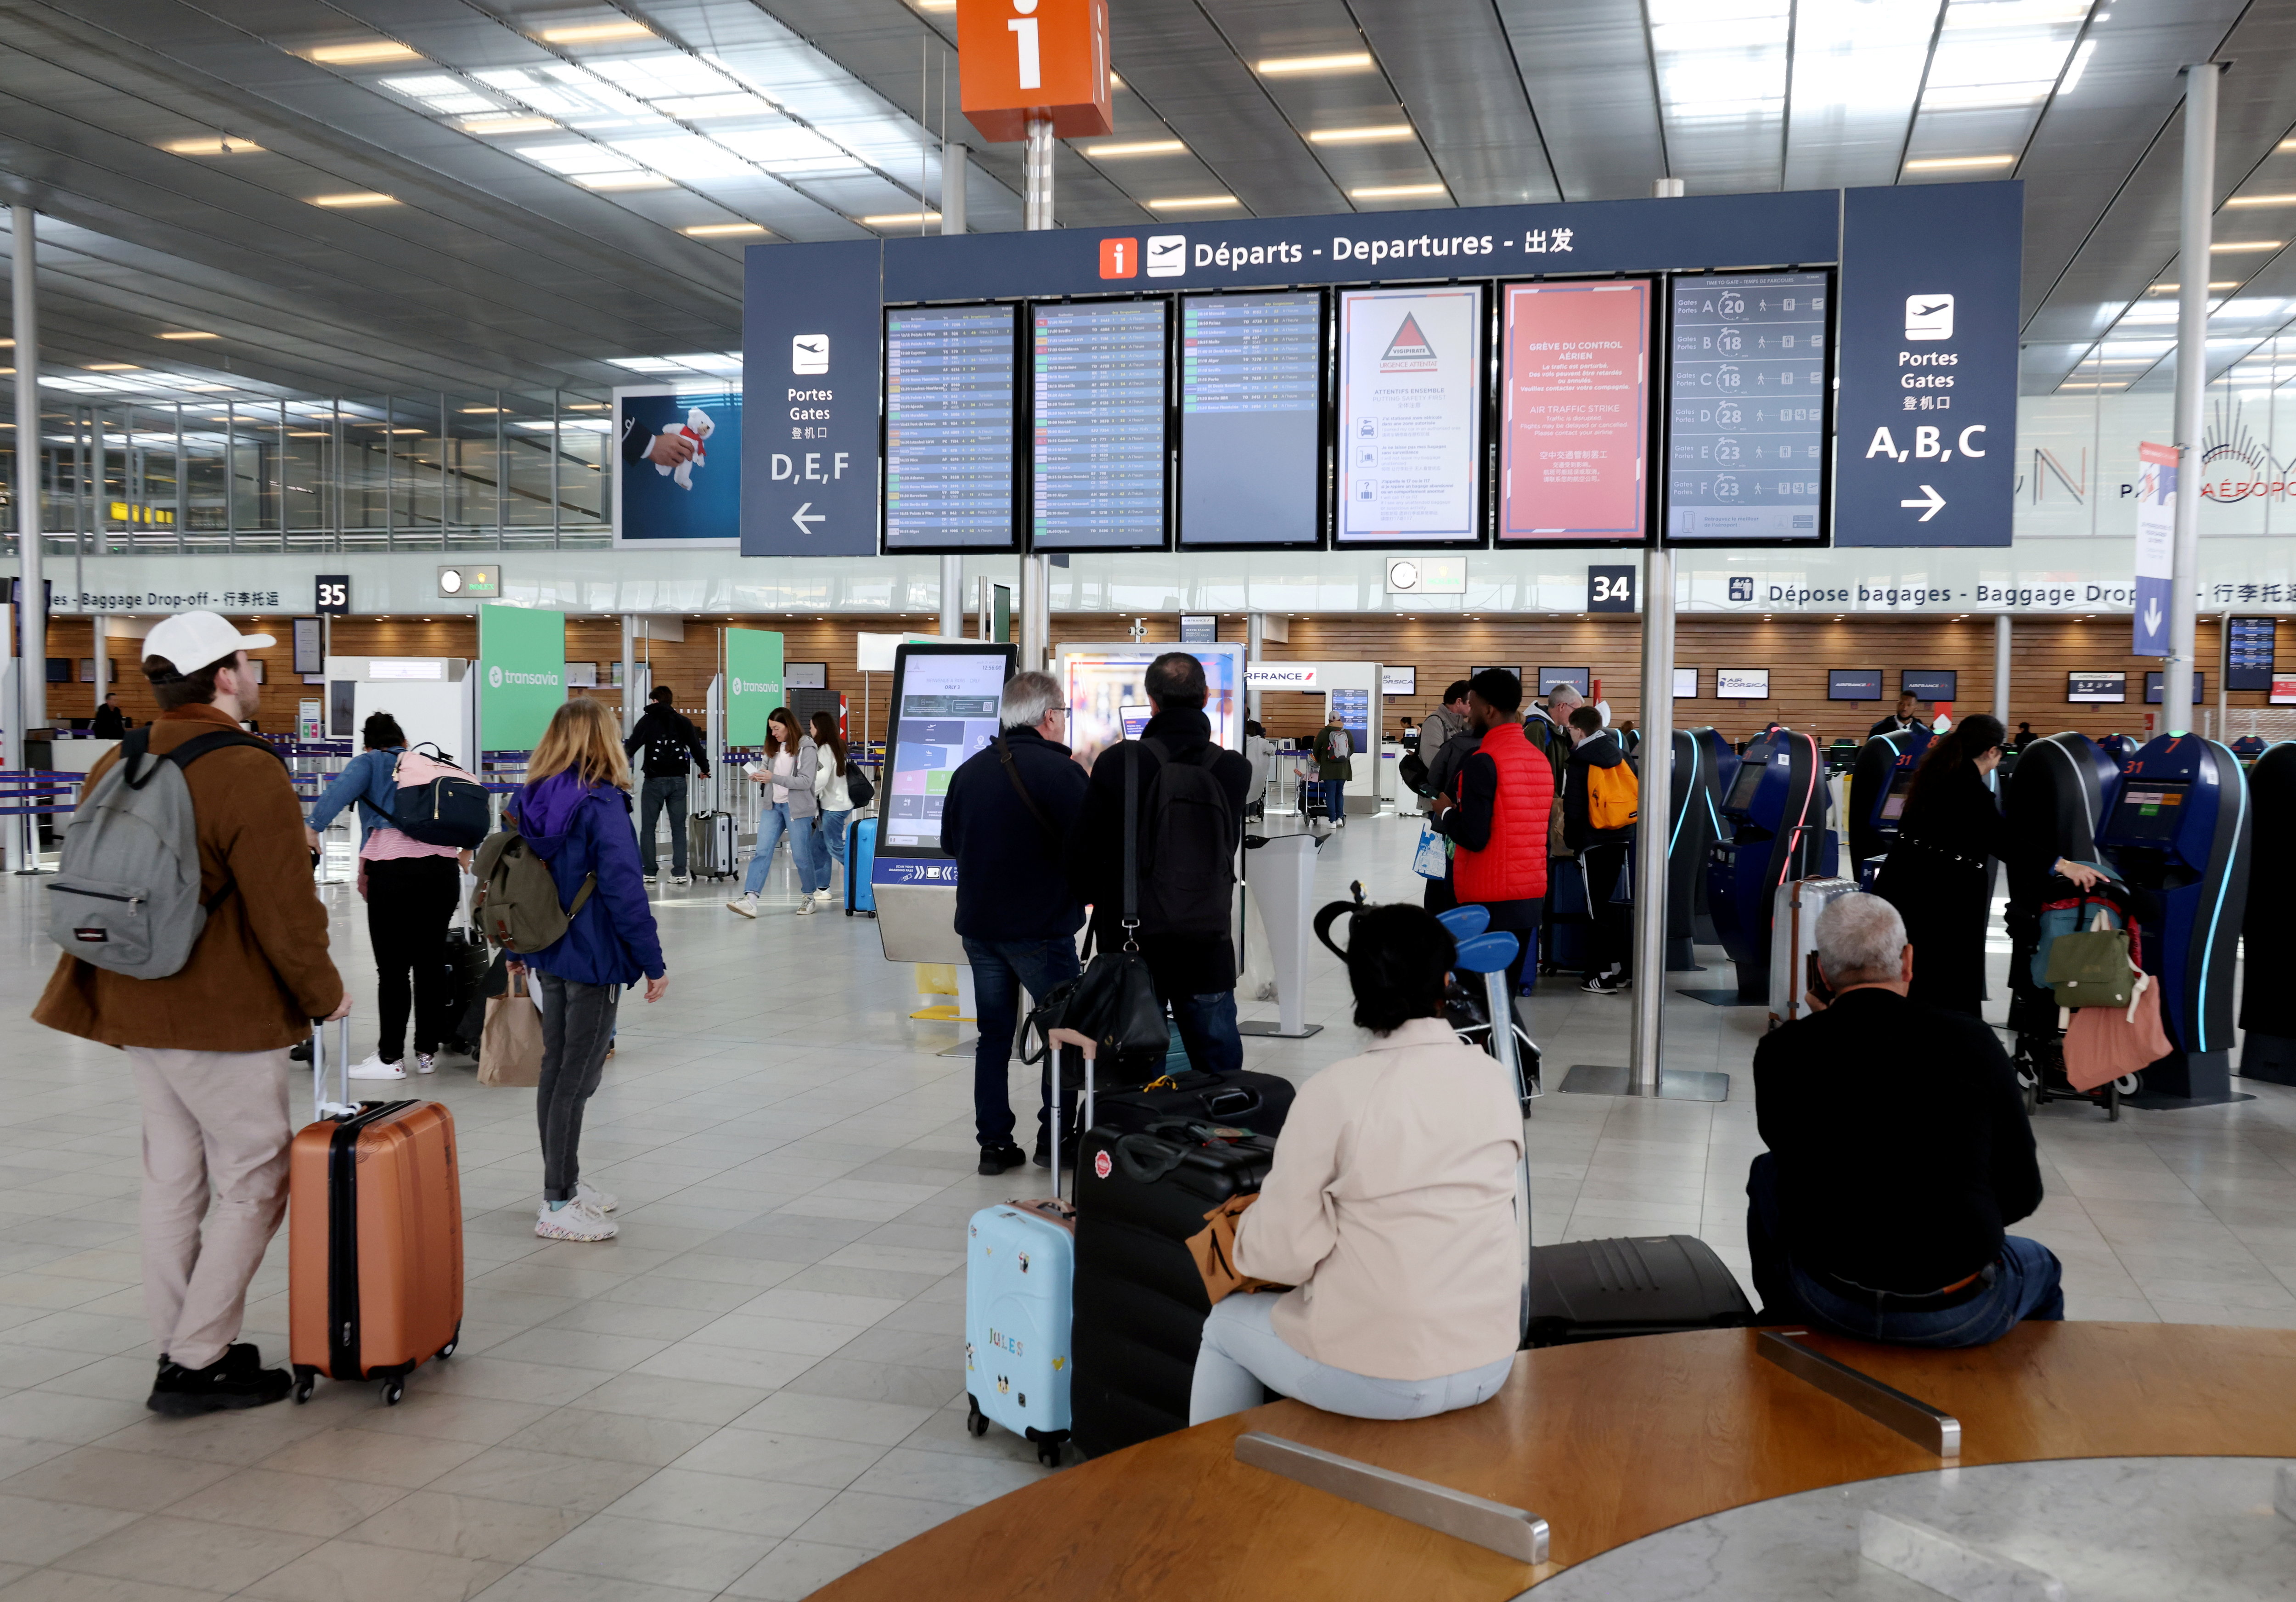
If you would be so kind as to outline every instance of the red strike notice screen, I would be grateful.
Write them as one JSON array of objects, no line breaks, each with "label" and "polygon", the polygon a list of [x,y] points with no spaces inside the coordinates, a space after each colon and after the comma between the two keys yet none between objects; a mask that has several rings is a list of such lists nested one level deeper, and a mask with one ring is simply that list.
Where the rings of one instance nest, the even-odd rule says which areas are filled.
[{"label": "red strike notice screen", "polygon": [[1502,449],[1499,538],[1521,541],[1644,538],[1647,531],[1646,457],[1652,286],[1646,280],[1595,284],[1517,284],[1504,290]]}]

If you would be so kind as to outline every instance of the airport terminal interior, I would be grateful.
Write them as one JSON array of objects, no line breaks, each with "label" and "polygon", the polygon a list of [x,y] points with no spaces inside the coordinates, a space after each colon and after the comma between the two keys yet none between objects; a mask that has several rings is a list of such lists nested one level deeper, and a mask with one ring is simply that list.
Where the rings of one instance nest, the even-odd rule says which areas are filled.
[{"label": "airport terminal interior", "polygon": [[[0,32],[0,1602],[912,1602],[915,1598],[2263,1598],[2296,1593],[2296,7],[2252,0],[507,0],[210,6],[10,0]],[[261,752],[150,762],[189,723]],[[299,1037],[331,962],[349,1012]],[[1045,1139],[1046,1059],[1072,1087]]]}]

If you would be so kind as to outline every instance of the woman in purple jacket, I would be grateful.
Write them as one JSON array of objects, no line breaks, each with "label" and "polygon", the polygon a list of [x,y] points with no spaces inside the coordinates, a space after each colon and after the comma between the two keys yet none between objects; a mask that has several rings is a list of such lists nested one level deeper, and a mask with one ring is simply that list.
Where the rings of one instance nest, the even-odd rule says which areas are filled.
[{"label": "woman in purple jacket", "polygon": [[648,1003],[664,996],[668,984],[655,923],[646,894],[631,815],[629,769],[614,719],[603,702],[585,697],[561,705],[531,757],[528,781],[509,808],[511,821],[552,871],[562,906],[571,908],[593,875],[595,888],[575,912],[562,939],[522,958],[538,977],[543,1004],[544,1051],[536,1100],[545,1185],[535,1233],[546,1238],[592,1242],[613,1237],[616,1197],[579,1181],[578,1145],[585,1107],[599,1085],[614,1031],[620,991],[644,978]]}]

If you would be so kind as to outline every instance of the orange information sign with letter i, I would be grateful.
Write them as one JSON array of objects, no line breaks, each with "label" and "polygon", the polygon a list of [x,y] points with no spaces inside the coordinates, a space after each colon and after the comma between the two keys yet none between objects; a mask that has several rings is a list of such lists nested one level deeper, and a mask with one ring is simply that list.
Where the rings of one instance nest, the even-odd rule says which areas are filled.
[{"label": "orange information sign with letter i", "polygon": [[982,136],[992,143],[1024,140],[1030,116],[1048,115],[1062,139],[1111,133],[1106,0],[957,0],[962,111]]}]

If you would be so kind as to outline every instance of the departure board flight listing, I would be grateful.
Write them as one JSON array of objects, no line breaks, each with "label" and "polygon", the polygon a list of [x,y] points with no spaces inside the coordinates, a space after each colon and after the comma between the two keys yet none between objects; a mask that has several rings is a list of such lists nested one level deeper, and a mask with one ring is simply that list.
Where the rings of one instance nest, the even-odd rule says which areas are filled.
[{"label": "departure board flight listing", "polygon": [[1041,550],[1160,548],[1165,542],[1167,301],[1160,300],[1033,306],[1029,309],[1034,390],[1032,545]]},{"label": "departure board flight listing", "polygon": [[1322,296],[1308,292],[1189,297],[1181,300],[1181,435],[1178,538],[1181,546],[1314,545],[1319,543],[1323,448],[1321,424]]},{"label": "departure board flight listing", "polygon": [[1673,281],[1667,531],[1669,539],[1689,541],[1819,541],[1824,537],[1829,275],[1812,273],[1703,275]]},{"label": "departure board flight listing", "polygon": [[998,732],[998,708],[1008,661],[1006,653],[985,649],[972,651],[904,653],[880,849],[900,851],[939,850],[943,801],[953,773],[969,756],[990,744]]},{"label": "departure board flight listing", "polygon": [[1435,288],[1346,292],[1340,310],[1340,477],[1343,488],[1336,538],[1342,544],[1469,541],[1478,538],[1477,489],[1480,455],[1481,288],[1475,284]]},{"label": "departure board flight listing", "polygon": [[902,309],[886,314],[885,546],[887,550],[1011,548],[1015,545],[1014,496],[1015,324],[1011,306]]},{"label": "departure board flight listing", "polygon": [[1503,289],[1500,513],[1497,534],[1502,541],[1641,539],[1648,530],[1646,442],[1649,437],[1649,366],[1653,285],[1646,280],[1596,283],[1509,284]]}]

